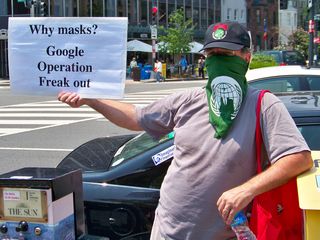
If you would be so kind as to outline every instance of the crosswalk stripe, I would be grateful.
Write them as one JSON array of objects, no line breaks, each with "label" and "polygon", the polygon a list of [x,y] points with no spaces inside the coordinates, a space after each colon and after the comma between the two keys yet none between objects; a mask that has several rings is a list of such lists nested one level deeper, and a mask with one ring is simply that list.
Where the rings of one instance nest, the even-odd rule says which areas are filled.
[{"label": "crosswalk stripe", "polygon": [[49,117],[61,118],[70,117],[80,118],[93,117],[97,117],[102,116],[101,114],[93,112],[91,113],[68,113],[68,115],[67,116],[63,114],[59,113],[19,113],[15,112],[13,113],[9,112],[11,113],[1,113],[1,117],[3,118],[4,117],[8,118],[9,117],[22,117],[26,118],[37,117],[44,117],[42,118]]},{"label": "crosswalk stripe", "polygon": [[[76,123],[93,120],[100,121],[108,121],[99,113],[87,106],[83,106],[79,108],[72,108],[68,105],[56,100],[49,100],[49,101],[25,103],[4,106],[0,107],[0,137],[31,131],[44,129],[52,127]],[[153,102],[156,100],[161,99],[168,95],[186,89],[172,89],[168,90],[164,90],[143,92],[125,94],[124,98],[117,101],[133,104],[137,106],[144,106]]]},{"label": "crosswalk stripe", "polygon": [[15,125],[19,124],[26,125],[57,125],[68,124],[73,123],[78,121],[74,120],[33,120],[28,120],[22,119],[24,120],[0,120],[0,124],[11,125]]}]

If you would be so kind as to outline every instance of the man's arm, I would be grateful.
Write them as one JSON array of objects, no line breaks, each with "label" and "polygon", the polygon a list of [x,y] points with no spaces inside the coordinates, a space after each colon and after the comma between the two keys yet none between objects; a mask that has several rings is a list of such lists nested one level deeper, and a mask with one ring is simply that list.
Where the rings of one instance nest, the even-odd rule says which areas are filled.
[{"label": "man's arm", "polygon": [[229,190],[223,193],[217,202],[218,209],[225,222],[230,225],[236,213],[247,206],[253,199],[256,196],[279,186],[287,182],[294,177],[309,169],[313,166],[313,162],[309,151],[304,151],[298,153],[292,154],[285,156],[280,159],[270,167],[261,173],[252,178],[243,184],[239,186]]},{"label": "man's arm", "polygon": [[67,92],[63,92],[58,95],[58,99],[62,102],[66,103],[72,107],[75,108],[79,107],[83,105],[87,105],[103,115],[106,118],[113,123],[119,126],[130,130],[139,131],[144,130],[140,126],[138,122],[134,105],[120,102],[112,100],[85,99],[81,98],[78,94],[74,93]]}]

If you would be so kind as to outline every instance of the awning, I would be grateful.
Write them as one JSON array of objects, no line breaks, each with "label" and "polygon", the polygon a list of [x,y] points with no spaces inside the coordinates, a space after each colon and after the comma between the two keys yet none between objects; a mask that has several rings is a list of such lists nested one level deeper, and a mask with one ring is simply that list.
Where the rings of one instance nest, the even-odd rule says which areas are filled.
[{"label": "awning", "polygon": [[127,51],[140,52],[152,52],[152,46],[141,41],[137,40],[131,40],[133,41],[128,41],[127,44]]},{"label": "awning", "polygon": [[199,43],[195,41],[194,41],[189,44],[190,48],[191,46],[190,53],[197,53],[201,54],[199,51],[203,48],[203,44]]}]

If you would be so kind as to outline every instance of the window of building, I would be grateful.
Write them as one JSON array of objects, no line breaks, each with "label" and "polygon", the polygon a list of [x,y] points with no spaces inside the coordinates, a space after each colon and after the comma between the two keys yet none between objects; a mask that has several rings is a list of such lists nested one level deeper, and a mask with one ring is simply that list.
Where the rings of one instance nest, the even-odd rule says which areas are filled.
[{"label": "window of building", "polygon": [[227,11],[227,20],[230,20],[231,18],[230,14],[231,16],[231,8],[228,8]]},{"label": "window of building", "polygon": [[74,15],[74,7],[77,8],[77,5],[73,6],[74,2],[73,0],[65,0],[64,3],[64,7],[63,5],[64,10],[63,12],[63,16],[67,17],[71,17],[76,16],[78,15]]},{"label": "window of building", "polygon": [[117,15],[115,16],[120,17],[125,17],[127,16],[126,9],[126,2],[128,1],[124,0],[117,0]]},{"label": "window of building", "polygon": [[129,24],[137,25],[138,23],[138,17],[137,19],[138,11],[137,0],[129,0],[128,2],[127,0],[128,8],[128,20]]},{"label": "window of building", "polygon": [[261,36],[260,35],[256,35],[256,50],[259,51],[261,50]]},{"label": "window of building", "polygon": [[[61,17],[65,16],[63,0],[55,0],[53,6],[53,16],[59,17],[63,16]],[[85,2],[81,5],[80,6],[81,13],[85,15],[79,15],[82,16],[88,16],[88,3],[87,1],[83,1]]]},{"label": "window of building", "polygon": [[110,17],[114,17],[115,15],[115,1],[113,0],[105,0],[105,16]]},{"label": "window of building", "polygon": [[234,20],[236,21],[238,16],[237,15],[237,9],[234,9]]},{"label": "window of building", "polygon": [[258,25],[261,25],[261,14],[260,9],[256,9],[256,21]]},{"label": "window of building", "polygon": [[175,9],[176,5],[175,7],[175,1],[168,1],[168,15],[169,15],[174,12],[176,8]]},{"label": "window of building", "polygon": [[158,21],[159,25],[161,25],[166,26],[167,22],[167,12],[166,3],[164,2],[159,2],[158,15]]},{"label": "window of building", "polygon": [[201,1],[201,7],[200,5],[201,11],[201,15],[200,13],[201,17],[200,15],[201,19],[201,26],[199,27],[203,28],[206,28],[208,25],[208,21],[207,23],[208,18],[207,13],[207,1]]},{"label": "window of building", "polygon": [[199,0],[192,0],[193,2],[193,24],[197,26],[197,28],[198,26],[199,28],[200,10]]},{"label": "window of building", "polygon": [[148,0],[140,0],[139,17],[140,17],[139,21],[142,26],[147,26],[148,24]]},{"label": "window of building", "polygon": [[245,10],[242,9],[241,12],[240,19],[243,20],[245,19],[244,13],[245,15]]},{"label": "window of building", "polygon": [[100,17],[104,16],[103,11],[103,3],[104,5],[103,1],[105,0],[92,0],[92,16],[96,17]]},{"label": "window of building", "polygon": [[287,15],[286,19],[287,17],[287,23],[290,27],[292,23],[291,20],[291,14],[289,13],[285,14]]}]

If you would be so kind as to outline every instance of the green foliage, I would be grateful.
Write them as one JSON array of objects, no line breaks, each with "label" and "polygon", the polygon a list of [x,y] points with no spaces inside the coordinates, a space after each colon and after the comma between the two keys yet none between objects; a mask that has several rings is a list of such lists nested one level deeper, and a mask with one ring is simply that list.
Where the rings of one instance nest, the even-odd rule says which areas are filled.
[{"label": "green foliage", "polygon": [[252,60],[249,66],[250,69],[254,69],[264,67],[276,66],[277,64],[273,57],[269,55],[260,54],[258,53],[253,55]]},{"label": "green foliage", "polygon": [[159,52],[173,54],[181,54],[186,53],[191,50],[189,44],[192,40],[193,33],[194,27],[191,19],[184,21],[184,15],[182,9],[178,9],[171,14],[170,13],[169,20],[169,25],[167,29],[162,26],[159,27],[159,34],[158,41],[166,43],[159,47]]},{"label": "green foliage", "polygon": [[302,28],[298,28],[290,37],[289,35],[289,42],[288,44],[290,48],[296,50],[300,52],[305,56],[309,55],[308,54],[309,39],[309,35],[307,31],[303,30]]}]

